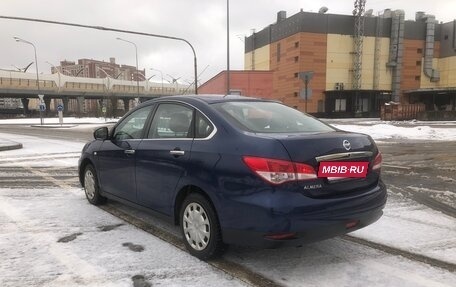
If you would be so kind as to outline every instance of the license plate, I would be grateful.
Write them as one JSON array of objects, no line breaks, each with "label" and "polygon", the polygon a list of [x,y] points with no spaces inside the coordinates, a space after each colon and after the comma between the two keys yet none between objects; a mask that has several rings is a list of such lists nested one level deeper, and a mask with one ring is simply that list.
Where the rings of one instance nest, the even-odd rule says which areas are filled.
[{"label": "license plate", "polygon": [[319,166],[318,177],[329,178],[365,178],[367,174],[369,162],[321,162]]}]

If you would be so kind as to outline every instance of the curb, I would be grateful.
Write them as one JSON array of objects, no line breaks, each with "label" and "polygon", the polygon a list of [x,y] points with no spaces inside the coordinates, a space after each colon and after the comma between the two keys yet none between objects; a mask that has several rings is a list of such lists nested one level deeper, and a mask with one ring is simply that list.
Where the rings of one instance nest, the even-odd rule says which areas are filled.
[{"label": "curb", "polygon": [[5,151],[10,150],[19,149],[23,148],[23,145],[20,143],[11,142],[11,143],[6,144],[4,145],[0,144],[0,151]]},{"label": "curb", "polygon": [[79,125],[71,125],[67,124],[65,125],[31,125],[31,127],[36,128],[47,128],[51,129],[60,128],[72,128],[77,126]]}]

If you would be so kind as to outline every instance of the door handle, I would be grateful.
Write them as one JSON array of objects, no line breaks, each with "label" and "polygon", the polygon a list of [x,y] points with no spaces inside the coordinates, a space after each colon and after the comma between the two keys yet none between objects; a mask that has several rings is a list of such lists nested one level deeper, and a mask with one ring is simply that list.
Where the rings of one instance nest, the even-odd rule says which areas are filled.
[{"label": "door handle", "polygon": [[179,150],[170,150],[170,154],[176,156],[183,156],[185,153],[185,151]]},{"label": "door handle", "polygon": [[135,150],[125,150],[124,153],[128,155],[132,155],[135,154]]}]

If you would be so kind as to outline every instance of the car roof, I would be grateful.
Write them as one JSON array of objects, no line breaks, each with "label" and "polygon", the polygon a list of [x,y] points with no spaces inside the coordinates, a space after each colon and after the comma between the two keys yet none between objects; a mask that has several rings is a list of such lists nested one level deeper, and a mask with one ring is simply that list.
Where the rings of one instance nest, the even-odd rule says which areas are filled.
[{"label": "car roof", "polygon": [[230,95],[208,94],[202,94],[194,95],[196,94],[192,94],[190,95],[185,95],[167,96],[158,98],[155,100],[182,100],[184,101],[189,99],[193,99],[205,102],[205,103],[209,104],[225,102],[238,101],[270,101],[272,100],[264,99],[235,95]]}]

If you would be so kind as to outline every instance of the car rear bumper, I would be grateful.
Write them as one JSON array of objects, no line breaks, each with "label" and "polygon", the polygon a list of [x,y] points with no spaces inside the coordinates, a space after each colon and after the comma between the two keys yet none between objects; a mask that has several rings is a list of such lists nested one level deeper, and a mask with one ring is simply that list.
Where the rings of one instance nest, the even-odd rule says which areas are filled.
[{"label": "car rear bumper", "polygon": [[[261,248],[276,248],[290,246],[298,246],[304,244],[331,238],[345,234],[359,229],[369,225],[375,222],[382,216],[383,212],[381,209],[358,216],[356,220],[341,220],[333,222],[312,222],[320,227],[314,227],[308,230],[299,231],[294,233],[296,235],[289,239],[276,240],[267,238],[268,233],[245,230],[227,229],[223,231],[223,238],[225,243],[246,246]],[[356,226],[349,228],[346,225],[352,223],[357,222]]]},{"label": "car rear bumper", "polygon": [[[331,238],[351,232],[371,224],[378,220],[383,214],[383,209],[386,203],[387,194],[385,185],[380,181],[378,185],[370,190],[360,195],[336,200],[328,200],[327,205],[312,208],[306,200],[302,202],[295,200],[293,208],[288,206],[286,210],[254,207],[243,206],[250,213],[249,218],[256,218],[256,225],[245,221],[234,224],[240,228],[229,226],[222,226],[223,239],[225,243],[263,248],[275,248],[283,246],[297,246],[303,244]],[[267,237],[272,235],[287,236],[283,239],[271,239]]]}]

